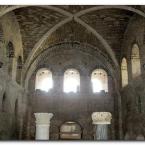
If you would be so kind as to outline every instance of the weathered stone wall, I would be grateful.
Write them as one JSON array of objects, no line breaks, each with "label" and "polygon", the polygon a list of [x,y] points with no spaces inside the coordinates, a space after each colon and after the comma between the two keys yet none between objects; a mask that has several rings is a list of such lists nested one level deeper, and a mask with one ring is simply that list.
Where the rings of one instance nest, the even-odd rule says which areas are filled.
[{"label": "weathered stone wall", "polygon": [[[15,82],[17,73],[17,60],[19,56],[23,56],[22,39],[23,38],[23,44],[25,48],[26,59],[33,47],[45,33],[60,21],[67,17],[57,13],[57,12],[40,9],[30,7],[26,9],[24,8],[15,10],[14,12],[9,12],[0,19],[0,41],[5,42],[0,45],[0,60],[4,63],[0,70],[0,107],[1,111],[0,116],[0,139],[34,139],[35,129],[35,125],[34,112],[48,112],[55,113],[51,123],[50,136],[51,140],[59,139],[59,131],[61,124],[67,121],[76,121],[82,126],[82,139],[93,139],[93,127],[91,117],[92,112],[101,111],[107,111],[111,112],[113,117],[111,126],[110,127],[109,139],[120,139],[121,121],[123,122],[123,139],[137,139],[145,137],[145,123],[144,125],[145,101],[144,74],[132,81],[131,60],[130,56],[133,43],[137,43],[140,49],[141,67],[142,73],[144,73],[145,55],[145,22],[144,18],[132,12],[125,10],[118,11],[117,9],[103,10],[91,12],[85,15],[81,16],[81,19],[88,24],[105,39],[114,52],[114,53],[119,61],[124,56],[127,58],[129,79],[129,85],[122,89],[118,87],[121,84],[119,71],[114,67],[111,59],[106,52],[95,37],[85,28],[72,21],[62,27],[47,38],[45,44],[35,54],[28,70],[26,70],[26,76],[22,77],[26,88],[29,87],[29,92],[28,105],[27,102],[27,92],[19,85]],[[91,89],[90,76],[91,72],[97,67],[106,69],[109,76],[109,93],[102,92],[98,94],[93,94]],[[63,76],[65,69],[73,67],[79,70],[81,77],[80,92],[76,94],[71,93],[67,94],[63,93]],[[42,67],[46,67],[52,71],[54,82],[54,88],[48,94],[40,91],[35,91],[35,77],[37,70]],[[9,61],[6,55],[6,45],[10,40],[13,44],[15,49],[15,54],[12,63],[12,76],[8,76],[8,66]],[[64,50],[63,46],[57,45],[58,48],[53,51],[49,51],[50,45],[63,42],[64,43],[70,42]],[[76,48],[76,43],[88,44],[84,47],[80,46]],[[92,44],[94,45],[94,51],[89,47],[86,46]],[[121,91],[122,100],[119,100],[120,95],[119,88]],[[122,120],[118,114],[122,112]],[[43,23],[43,27],[39,26]],[[21,28],[21,32],[20,32],[19,24]],[[43,17],[40,15],[44,13]],[[20,36],[22,32],[23,37]],[[78,41],[73,44],[74,41]],[[47,51],[47,53],[42,52]]]},{"label": "weathered stone wall", "polygon": [[145,91],[145,85],[144,87],[145,79],[145,74],[143,74],[143,75],[139,77],[132,81],[130,81],[130,84],[123,89],[121,93],[122,95],[123,120],[123,125],[124,139],[129,139],[136,140],[136,137],[140,135],[144,136],[145,138],[145,119],[144,121],[145,115],[145,95],[144,97]]},{"label": "weathered stone wall", "polygon": [[57,140],[61,138],[59,138],[60,128],[63,123],[68,121],[72,121],[76,122],[80,124],[82,128],[82,139],[85,140],[93,140],[93,134],[94,136],[92,121],[91,116],[93,112],[101,112],[106,111],[111,112],[113,117],[112,122],[109,129],[110,133],[109,135],[109,139],[115,139],[115,134],[114,124],[115,120],[114,105],[114,97],[116,96],[110,96],[107,94],[103,92],[97,94],[89,93],[83,93],[81,92],[76,94],[72,93],[66,94],[62,92],[60,93],[56,93],[55,89],[54,91],[48,93],[40,92],[42,91],[37,91],[33,94],[32,103],[32,111],[31,126],[29,131],[31,131],[30,139],[34,139],[35,137],[35,121],[34,114],[32,113],[39,112],[50,112],[54,114],[54,116],[51,121],[50,138],[52,140]]},{"label": "weathered stone wall", "polygon": [[[22,136],[23,122],[23,118],[25,113],[27,101],[27,92],[19,85],[16,82],[17,60],[18,56],[23,56],[22,42],[21,37],[19,26],[14,14],[11,12],[1,17],[0,22],[0,60],[3,64],[1,68],[0,69],[0,125],[1,123],[0,130],[0,138],[1,140],[14,139],[20,139]],[[10,58],[7,56],[6,49],[7,45],[10,40],[14,46],[15,52],[12,62],[10,62]],[[8,70],[9,65],[12,65],[12,74],[11,76],[9,75]]]},{"label": "weathered stone wall", "polygon": [[[138,136],[145,136],[144,119],[144,115],[145,109],[144,111],[145,103],[145,99],[144,95],[145,91],[144,82],[144,70],[145,70],[143,66],[145,62],[145,57],[144,59],[145,53],[145,43],[144,39],[145,25],[145,19],[142,17],[138,15],[134,15],[130,20],[125,33],[124,36],[124,42],[122,46],[122,57],[126,57],[127,58],[128,68],[129,84],[121,90],[122,100],[122,107],[123,115],[122,113],[123,125],[123,132],[124,138],[122,139],[131,140],[136,140]],[[141,67],[142,75],[138,77],[133,80],[132,76],[131,57],[131,53],[132,47],[135,43],[139,46],[140,54]]]},{"label": "weathered stone wall", "polygon": [[[22,129],[22,124],[23,116],[25,112],[26,102],[26,93],[23,88],[19,86],[16,82],[12,81],[10,77],[6,74],[4,73],[2,69],[0,69],[0,111],[0,122],[1,124],[0,129],[1,139],[5,139],[3,140],[10,139],[18,139],[20,136],[20,132]],[[16,134],[16,131],[18,131],[18,134]]]},{"label": "weathered stone wall", "polygon": [[15,52],[12,62],[13,60],[12,66],[13,70],[12,68],[12,79],[15,80],[16,80],[17,63],[18,57],[21,56],[23,61],[23,54],[22,41],[20,31],[19,25],[15,16],[13,13],[14,12],[9,12],[11,13],[8,13],[2,17],[1,18],[0,20],[3,32],[3,41],[7,42],[6,43],[6,44],[10,41],[11,41],[14,47]]},{"label": "weathered stone wall", "polygon": [[[118,130],[117,132],[119,126],[115,126],[118,122],[117,109],[118,105],[116,105],[118,100],[114,98],[117,98],[115,85],[114,81],[115,77],[113,79],[113,69],[108,62],[104,60],[102,56],[97,55],[98,52],[88,47],[83,47],[79,45],[74,45],[73,47],[69,44],[63,44],[52,48],[51,51],[47,52],[39,58],[33,67],[33,72],[31,76],[28,80],[29,80],[29,92],[31,95],[29,99],[31,108],[31,118],[27,121],[29,121],[29,131],[26,133],[29,134],[29,139],[35,139],[35,123],[34,112],[48,112],[55,113],[51,123],[51,131],[50,136],[51,140],[59,140],[59,130],[61,125],[66,121],[76,121],[81,125],[82,129],[82,139],[87,140],[93,140],[93,128],[91,116],[92,112],[106,111],[111,112],[113,117],[110,127],[109,139],[118,139]],[[63,93],[63,77],[64,73],[67,68],[74,68],[78,70],[80,74],[80,92],[75,94],[70,92],[69,94]],[[92,92],[91,79],[91,75],[92,71],[97,68],[103,68],[107,71],[108,75],[109,93],[102,92],[97,94]],[[53,89],[49,92],[45,93],[41,91],[35,91],[35,77],[38,69],[43,67],[51,70],[53,75],[53,81],[54,85]]]},{"label": "weathered stone wall", "polygon": [[134,15],[130,20],[127,27],[126,31],[124,35],[124,41],[122,47],[122,55],[121,59],[124,55],[127,59],[128,67],[128,71],[129,81],[133,80],[132,79],[131,62],[131,52],[133,44],[137,44],[140,50],[141,65],[141,69],[142,73],[143,73],[145,69],[143,68],[143,64],[145,64],[145,48],[144,50],[145,46],[144,47],[145,43],[144,39],[145,27],[145,19],[142,17],[138,15]]}]

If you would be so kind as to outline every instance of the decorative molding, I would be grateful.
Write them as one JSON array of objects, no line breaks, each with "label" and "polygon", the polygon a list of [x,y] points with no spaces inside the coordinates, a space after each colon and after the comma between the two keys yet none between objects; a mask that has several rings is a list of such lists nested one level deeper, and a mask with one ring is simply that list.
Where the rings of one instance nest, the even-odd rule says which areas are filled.
[{"label": "decorative molding", "polygon": [[49,125],[50,123],[50,121],[53,116],[53,114],[51,113],[34,113],[36,120],[36,125]]}]

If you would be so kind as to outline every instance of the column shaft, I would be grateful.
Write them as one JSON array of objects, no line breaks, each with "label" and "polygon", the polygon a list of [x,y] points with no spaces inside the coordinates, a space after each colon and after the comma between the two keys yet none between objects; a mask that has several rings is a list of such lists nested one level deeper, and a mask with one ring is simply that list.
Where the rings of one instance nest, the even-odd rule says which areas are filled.
[{"label": "column shaft", "polygon": [[36,137],[35,135],[36,140],[49,140],[49,135],[50,121],[53,116],[53,114],[51,113],[35,113],[36,123]]},{"label": "column shaft", "polygon": [[112,116],[110,112],[93,112],[92,115],[93,124],[96,126],[94,126],[95,128],[94,139],[97,140],[107,140],[108,138],[108,124],[112,124],[111,123]]},{"label": "column shaft", "polygon": [[49,125],[36,125],[36,140],[49,140]]},{"label": "column shaft", "polygon": [[108,125],[104,124],[100,124],[96,125],[96,135],[95,140],[107,140],[108,138]]}]

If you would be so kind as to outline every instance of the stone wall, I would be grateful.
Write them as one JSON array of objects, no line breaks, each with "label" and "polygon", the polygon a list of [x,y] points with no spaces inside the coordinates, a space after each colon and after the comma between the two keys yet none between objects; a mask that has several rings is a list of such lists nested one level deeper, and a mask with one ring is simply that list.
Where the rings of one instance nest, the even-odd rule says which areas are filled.
[{"label": "stone wall", "polygon": [[129,85],[124,88],[121,93],[122,94],[123,118],[123,123],[124,139],[129,139],[136,140],[136,137],[140,135],[144,136],[145,138],[145,119],[144,121],[145,115],[145,96],[144,98],[145,90],[144,84],[145,82],[145,74],[143,74],[143,75],[139,77],[132,81],[130,81]]},{"label": "stone wall", "polygon": [[[27,103],[27,92],[16,82],[17,68],[17,60],[18,56],[23,56],[23,53],[21,36],[18,22],[17,21],[13,12],[11,12],[1,17],[0,26],[0,60],[3,64],[0,69],[0,125],[1,123],[0,130],[0,139],[3,140],[18,139],[22,138],[23,120]],[[7,46],[8,42],[12,42],[15,51],[14,56],[10,62],[10,59],[7,55]],[[11,76],[8,72],[8,68],[11,64],[12,66],[12,74]]]},{"label": "stone wall", "polygon": [[140,50],[141,65],[141,69],[142,73],[143,73],[145,69],[143,67],[144,62],[145,64],[145,59],[144,57],[145,51],[144,47],[145,43],[144,38],[145,28],[144,23],[145,25],[145,19],[142,17],[138,15],[134,15],[130,20],[127,27],[126,31],[124,35],[124,41],[122,45],[122,53],[121,58],[123,58],[125,56],[127,59],[128,67],[128,71],[129,81],[133,80],[132,79],[131,62],[131,52],[133,44],[137,44]]},{"label": "stone wall", "polygon": [[11,79],[8,75],[4,73],[2,69],[0,69],[0,90],[1,88],[0,95],[0,124],[1,122],[0,130],[1,138],[2,140],[11,139],[17,139],[20,137],[20,133],[22,130],[22,124],[23,116],[25,112],[26,102],[26,94],[25,90],[21,87],[15,82],[11,80]]},{"label": "stone wall", "polygon": [[[19,25],[15,16],[13,12],[9,12],[11,13],[8,13],[2,17],[0,18],[2,19],[0,19],[3,32],[3,41],[5,41],[6,45],[7,45],[9,41],[12,42],[12,43],[14,47],[14,52],[15,52],[14,56],[12,60],[12,79],[15,80],[16,80],[17,63],[18,57],[21,56],[23,61],[23,54],[22,41],[20,31]],[[7,63],[9,63],[8,61]]]},{"label": "stone wall", "polygon": [[[55,46],[41,56],[39,59],[37,57],[36,61],[31,69],[31,77],[27,79],[30,81],[28,87],[30,96],[29,100],[31,108],[28,111],[30,116],[27,124],[29,124],[29,129],[26,131],[29,137],[26,139],[35,139],[35,123],[34,112],[50,112],[54,114],[54,116],[51,122],[50,137],[51,140],[56,140],[60,139],[59,134],[60,127],[64,122],[68,121],[72,121],[77,122],[81,125],[82,129],[82,140],[93,140],[93,128],[91,116],[92,112],[100,112],[104,111],[111,112],[113,117],[110,127],[109,139],[115,140],[119,138],[119,134],[118,132],[119,128],[118,121],[119,117],[118,116],[118,95],[117,90],[115,86],[115,79],[116,75],[113,70],[112,66],[100,55],[94,50],[86,46],[78,45],[74,44],[73,47],[69,44],[62,44]],[[67,68],[74,68],[78,70],[80,74],[80,92],[75,94],[70,92],[69,94],[63,93],[63,83],[64,73]],[[107,71],[108,75],[109,92],[107,93],[103,92],[99,93],[93,93],[91,83],[91,74],[93,70],[98,68],[103,68]],[[44,67],[52,70],[54,88],[50,92],[46,93],[39,90],[35,91],[35,80],[36,74],[39,69]]]}]

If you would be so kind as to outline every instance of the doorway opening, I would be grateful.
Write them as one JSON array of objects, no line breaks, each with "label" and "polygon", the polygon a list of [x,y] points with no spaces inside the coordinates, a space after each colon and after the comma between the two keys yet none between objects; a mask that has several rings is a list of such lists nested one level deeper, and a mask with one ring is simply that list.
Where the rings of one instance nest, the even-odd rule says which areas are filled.
[{"label": "doorway opening", "polygon": [[80,125],[78,123],[70,121],[66,122],[65,123],[61,125],[60,130],[60,139],[63,140],[80,140],[81,139],[81,135],[82,133]]}]

